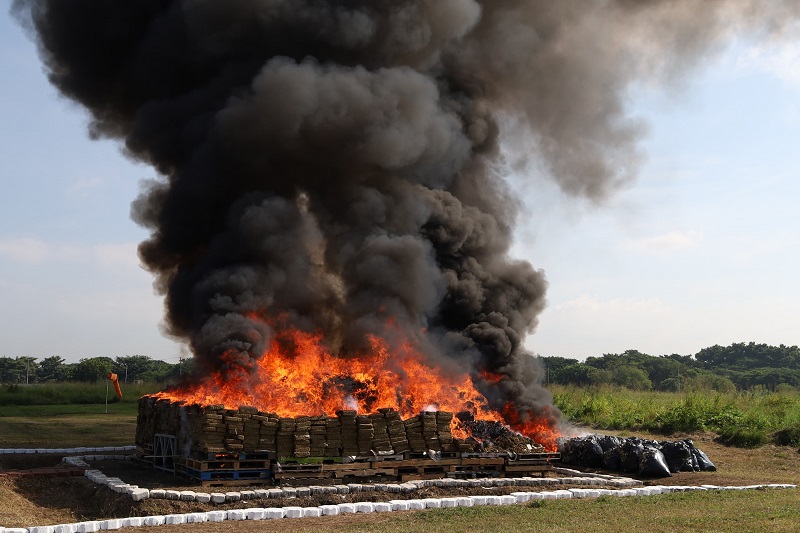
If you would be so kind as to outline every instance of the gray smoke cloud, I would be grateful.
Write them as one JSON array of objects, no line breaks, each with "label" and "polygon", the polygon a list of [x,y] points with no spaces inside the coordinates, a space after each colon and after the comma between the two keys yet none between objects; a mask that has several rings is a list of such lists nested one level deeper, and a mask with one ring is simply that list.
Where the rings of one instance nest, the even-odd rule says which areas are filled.
[{"label": "gray smoke cloud", "polygon": [[[323,333],[332,351],[346,358],[365,347],[368,334],[392,338],[386,327],[389,317],[438,367],[468,372],[497,409],[511,402],[522,413],[558,415],[541,383],[541,368],[522,345],[544,307],[547,283],[542,271],[508,256],[518,202],[506,187],[500,138],[514,135],[528,149],[530,161],[542,168],[566,193],[599,201],[636,175],[643,126],[625,108],[628,91],[636,83],[673,83],[738,35],[778,38],[798,19],[800,3],[794,1],[724,0],[197,0],[13,0],[12,11],[32,29],[51,83],[91,112],[90,135],[120,139],[130,157],[151,164],[162,177],[147,184],[132,206],[133,220],[152,231],[138,252],[165,298],[167,332],[188,341],[205,370],[219,368],[221,353],[238,353],[237,364],[247,367],[270,343],[275,332],[252,313],[284,317],[290,326]],[[486,372],[504,377],[500,381],[484,379]]]}]

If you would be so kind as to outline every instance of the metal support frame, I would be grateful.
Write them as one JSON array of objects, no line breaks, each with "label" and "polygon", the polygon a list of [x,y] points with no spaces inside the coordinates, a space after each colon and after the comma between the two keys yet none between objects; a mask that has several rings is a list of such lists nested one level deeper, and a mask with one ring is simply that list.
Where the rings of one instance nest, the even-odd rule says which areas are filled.
[{"label": "metal support frame", "polygon": [[154,434],[153,462],[153,467],[170,472],[175,473],[175,457],[177,457],[177,440],[174,435],[162,434]]}]

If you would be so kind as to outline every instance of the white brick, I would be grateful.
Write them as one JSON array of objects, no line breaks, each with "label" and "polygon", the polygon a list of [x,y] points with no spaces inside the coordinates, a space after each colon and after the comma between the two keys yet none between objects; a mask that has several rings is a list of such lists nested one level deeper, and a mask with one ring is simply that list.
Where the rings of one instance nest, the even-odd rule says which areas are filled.
[{"label": "white brick", "polygon": [[261,508],[252,508],[250,509],[246,509],[246,514],[247,520],[262,520],[266,518],[266,513],[265,509]]},{"label": "white brick", "polygon": [[206,513],[202,512],[196,512],[192,513],[186,513],[186,523],[199,523],[206,522],[207,518]]},{"label": "white brick", "polygon": [[392,500],[389,502],[392,507],[392,511],[405,511],[410,509],[408,501],[404,500]]},{"label": "white brick", "polygon": [[227,520],[232,520],[236,521],[245,520],[247,516],[245,511],[240,509],[235,510],[231,510],[227,511]]},{"label": "white brick", "polygon": [[458,506],[461,507],[470,507],[474,506],[474,502],[471,498],[467,497],[459,497],[457,498]]},{"label": "white brick", "polygon": [[441,507],[446,508],[455,507],[459,504],[457,498],[442,498],[441,501]]},{"label": "white brick", "polygon": [[[226,498],[225,499],[225,494],[219,493],[211,493],[211,502],[214,503],[224,503]],[[152,496],[152,491],[151,494]]]},{"label": "white brick", "polygon": [[180,491],[174,490],[166,490],[165,493],[165,498],[168,500],[180,500]]},{"label": "white brick", "polygon": [[418,499],[414,499],[412,500],[408,500],[409,508],[411,510],[419,510],[424,509],[426,508],[426,504],[424,500]]},{"label": "white brick", "polygon": [[144,525],[144,517],[130,517],[128,518],[124,518],[122,522],[122,527],[140,527]]},{"label": "white brick", "polygon": [[519,503],[523,503],[529,501],[530,497],[528,492],[513,492],[509,495],[514,497],[516,502]]},{"label": "white brick", "polygon": [[441,499],[437,498],[427,498],[423,500],[426,508],[440,508],[441,506]]},{"label": "white brick", "polygon": [[133,501],[140,501],[148,498],[150,494],[150,490],[141,488],[132,489],[129,493]]},{"label": "white brick", "polygon": [[338,516],[340,511],[338,505],[323,505],[319,507],[323,516]]},{"label": "white brick", "polygon": [[285,513],[285,518],[302,518],[303,514],[303,507],[290,506],[292,507],[284,507]]},{"label": "white brick", "polygon": [[371,502],[359,502],[355,504],[356,512],[361,513],[370,513],[374,512],[374,504]]},{"label": "white brick", "polygon": [[150,491],[150,498],[159,499],[165,499],[166,497],[166,491],[162,489],[154,489]]},{"label": "white brick", "polygon": [[[79,522],[77,529],[77,533],[95,533],[100,531],[100,521],[89,521],[80,523]],[[11,533],[7,528],[5,533]]]},{"label": "white brick", "polygon": [[227,511],[210,511],[206,513],[208,523],[209,522],[220,522],[225,520],[227,516]]},{"label": "white brick", "polygon": [[380,502],[374,504],[374,508],[375,512],[390,512],[394,509],[393,508],[391,503]]},{"label": "white brick", "polygon": [[343,504],[338,504],[340,514],[356,513],[356,508],[355,504],[347,503],[341,503]]},{"label": "white brick", "polygon": [[101,530],[116,530],[122,527],[122,520],[118,519],[111,519],[105,520],[100,522]]},{"label": "white brick", "polygon": [[282,508],[267,508],[265,514],[265,519],[280,519],[285,517],[285,510]]},{"label": "white brick", "polygon": [[77,529],[77,523],[72,523],[70,524],[61,524],[53,526],[54,533],[76,533]]},{"label": "white brick", "polygon": [[229,502],[235,502],[241,500],[241,493],[239,492],[229,492],[225,493],[225,500]]},{"label": "white brick", "polygon": [[180,500],[185,501],[193,501],[195,500],[196,492],[188,490],[186,491],[182,491],[178,494],[180,494]]},{"label": "white brick", "polygon": [[165,524],[171,525],[182,524],[186,523],[186,514],[171,514],[165,516]]},{"label": "white brick", "polygon": [[502,506],[503,505],[507,505],[516,504],[517,502],[515,497],[510,495],[503,495],[501,496],[500,497]]},{"label": "white brick", "polygon": [[195,497],[195,501],[199,503],[209,503],[211,500],[211,495],[208,493],[196,493]]},{"label": "white brick", "polygon": [[486,497],[487,503],[487,505],[501,505],[502,501],[500,496],[491,495]]},{"label": "white brick", "polygon": [[145,517],[144,524],[147,526],[159,526],[165,524],[165,516],[161,515],[151,516]]},{"label": "white brick", "polygon": [[[4,531],[6,533],[28,533],[28,528],[0,528],[0,531]],[[3,452],[1,451],[0,451],[1,454]]]},{"label": "white brick", "polygon": [[471,497],[474,506],[478,506],[487,505],[487,496],[473,496]]},{"label": "white brick", "polygon": [[303,508],[303,517],[320,517],[321,515],[321,511],[319,507],[305,507],[307,508]]}]

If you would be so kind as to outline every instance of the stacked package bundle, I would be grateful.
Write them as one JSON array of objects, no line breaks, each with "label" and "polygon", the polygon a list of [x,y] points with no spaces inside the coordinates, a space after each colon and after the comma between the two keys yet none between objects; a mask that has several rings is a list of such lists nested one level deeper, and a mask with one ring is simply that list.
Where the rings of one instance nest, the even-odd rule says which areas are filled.
[{"label": "stacked package bundle", "polygon": [[357,414],[355,410],[341,410],[336,412],[340,422],[341,442],[342,456],[357,456],[359,451],[358,442],[358,428],[356,420]]},{"label": "stacked package bundle", "polygon": [[327,433],[326,424],[327,416],[318,416],[310,418],[310,429],[309,433],[310,437],[310,456],[315,457],[321,457],[325,455],[326,449],[326,437]]},{"label": "stacked package bundle", "polygon": [[303,416],[295,418],[296,427],[294,435],[294,457],[311,457],[310,439],[310,430],[311,426],[310,417],[306,416]]},{"label": "stacked package bundle", "polygon": [[393,409],[381,409],[385,417],[388,436],[394,453],[405,453],[411,451],[403,422],[399,414]]},{"label": "stacked package bundle", "polygon": [[325,421],[326,438],[324,455],[330,457],[338,457],[342,455],[342,432],[340,422],[338,418],[328,417]]},{"label": "stacked package bundle", "polygon": [[371,449],[376,455],[386,455],[393,454],[394,452],[387,429],[387,425],[384,413],[380,412],[369,415],[369,417],[372,423],[374,435],[373,437]]},{"label": "stacked package bundle", "polygon": [[374,436],[374,429],[371,418],[367,415],[360,415],[356,417],[357,427],[357,440],[359,455],[364,456],[371,454],[372,444]]},{"label": "stacked package bundle", "polygon": [[279,419],[278,431],[276,435],[276,452],[278,456],[285,457],[293,456],[294,450],[294,436],[296,428],[295,419],[283,417]]},{"label": "stacked package bundle", "polygon": [[145,449],[151,449],[156,434],[175,436],[178,451],[181,455],[203,457],[209,453],[270,452],[284,458],[329,457],[368,457],[412,452],[421,453],[429,451],[468,451],[472,448],[463,441],[454,440],[450,430],[453,414],[446,412],[425,412],[404,421],[396,410],[388,407],[370,415],[359,415],[353,410],[337,410],[336,417],[320,416],[279,417],[275,414],[263,412],[254,407],[243,406],[238,409],[227,409],[222,405],[189,405],[148,397],[140,399],[135,442]]}]

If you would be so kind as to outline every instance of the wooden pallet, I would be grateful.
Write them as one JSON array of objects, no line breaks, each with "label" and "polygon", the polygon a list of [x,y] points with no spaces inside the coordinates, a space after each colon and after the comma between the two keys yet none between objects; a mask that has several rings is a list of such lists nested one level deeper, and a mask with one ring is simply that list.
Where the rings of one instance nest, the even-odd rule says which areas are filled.
[{"label": "wooden pallet", "polygon": [[270,460],[224,460],[202,461],[190,458],[186,458],[180,461],[183,465],[194,470],[201,471],[208,471],[223,470],[227,471],[234,470],[255,470],[270,469]]}]

